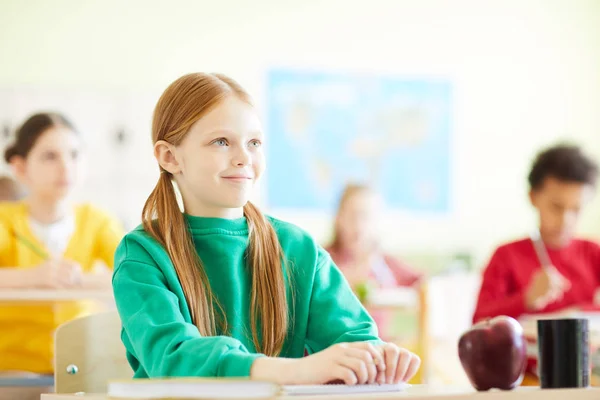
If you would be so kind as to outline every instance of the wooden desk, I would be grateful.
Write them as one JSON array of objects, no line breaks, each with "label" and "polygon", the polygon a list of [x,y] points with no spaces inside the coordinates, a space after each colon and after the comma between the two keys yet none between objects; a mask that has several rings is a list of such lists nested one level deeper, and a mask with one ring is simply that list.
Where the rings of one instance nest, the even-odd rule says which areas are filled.
[{"label": "wooden desk", "polygon": [[[404,392],[391,394],[387,393],[364,395],[309,396],[298,396],[282,397],[278,399],[299,400],[340,400],[349,398],[353,400],[398,399],[443,400],[556,400],[600,400],[600,389],[595,388],[579,389],[565,389],[543,390],[536,388],[522,388],[512,391],[475,392],[472,388],[440,386],[416,385]],[[42,394],[41,400],[110,400],[106,395],[96,394],[77,395],[61,394]]]},{"label": "wooden desk", "polygon": [[114,302],[112,290],[89,290],[67,289],[62,289],[58,290],[54,289],[0,289],[0,302],[47,302],[62,301],[85,300],[94,300],[113,303]]}]

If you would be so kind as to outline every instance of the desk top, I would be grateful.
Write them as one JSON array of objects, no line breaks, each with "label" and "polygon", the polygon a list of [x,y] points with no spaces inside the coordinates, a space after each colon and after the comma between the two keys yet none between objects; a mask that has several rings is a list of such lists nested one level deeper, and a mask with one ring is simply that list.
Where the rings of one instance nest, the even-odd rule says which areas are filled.
[{"label": "desk top", "polygon": [[[23,289],[0,289],[0,302],[19,301],[48,301],[83,300],[90,300],[113,301],[113,294],[111,290],[93,289]],[[394,309],[400,307],[409,307],[417,305],[417,293],[412,289],[405,289],[401,290],[396,289],[392,290],[383,290],[375,295],[369,305],[371,308],[389,308]]]},{"label": "desk top", "polygon": [[[113,294],[111,290],[91,289],[28,289],[0,289],[0,302],[23,301],[55,301],[88,300],[113,301]],[[369,304],[369,308],[380,309],[394,309],[406,307],[408,308],[416,306],[418,297],[415,289],[396,288],[391,290],[382,290],[377,292]]]},{"label": "desk top", "polygon": [[113,301],[113,294],[111,290],[90,289],[86,290],[74,289],[62,289],[58,290],[54,289],[0,289],[0,302],[18,302],[41,301],[57,301],[88,300]]},{"label": "desk top", "polygon": [[[291,396],[285,398],[291,400],[338,400],[350,398],[354,400],[398,399],[442,400],[539,400],[543,391],[543,400],[596,400],[600,398],[600,388],[570,389],[562,389],[544,390],[534,387],[524,387],[511,391],[503,391],[495,390],[487,392],[477,392],[472,388],[444,386],[414,385],[405,392],[397,393],[360,394],[352,395],[318,396]],[[40,400],[110,400],[106,395],[96,394],[75,395],[71,394],[43,394]]]}]

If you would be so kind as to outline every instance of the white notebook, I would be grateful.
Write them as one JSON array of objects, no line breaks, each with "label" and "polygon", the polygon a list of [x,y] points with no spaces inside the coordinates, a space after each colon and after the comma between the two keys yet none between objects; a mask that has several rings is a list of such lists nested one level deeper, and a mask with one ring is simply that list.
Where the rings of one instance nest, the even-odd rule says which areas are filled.
[{"label": "white notebook", "polygon": [[396,392],[401,392],[406,390],[410,385],[406,383],[401,383],[397,384],[374,384],[352,385],[339,384],[317,385],[287,385],[283,386],[283,394],[291,396],[298,395],[339,395],[346,394],[369,393]]}]

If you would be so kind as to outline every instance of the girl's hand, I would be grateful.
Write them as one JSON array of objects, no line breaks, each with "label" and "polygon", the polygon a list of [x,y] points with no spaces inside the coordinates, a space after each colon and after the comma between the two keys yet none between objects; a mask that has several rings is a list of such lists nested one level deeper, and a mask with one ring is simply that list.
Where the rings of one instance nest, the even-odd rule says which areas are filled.
[{"label": "girl's hand", "polygon": [[417,372],[420,366],[421,362],[420,358],[415,354],[392,343],[386,343],[377,347],[377,350],[381,352],[384,356],[385,364],[386,365],[385,372],[381,383],[394,384],[401,382],[408,382]]},{"label": "girl's hand", "polygon": [[382,352],[375,348],[372,344],[364,342],[336,344],[322,351],[300,359],[260,358],[255,361],[251,370],[251,378],[258,379],[274,380],[282,384],[324,384],[338,381],[349,385],[371,383],[375,383],[379,372],[386,368]]}]

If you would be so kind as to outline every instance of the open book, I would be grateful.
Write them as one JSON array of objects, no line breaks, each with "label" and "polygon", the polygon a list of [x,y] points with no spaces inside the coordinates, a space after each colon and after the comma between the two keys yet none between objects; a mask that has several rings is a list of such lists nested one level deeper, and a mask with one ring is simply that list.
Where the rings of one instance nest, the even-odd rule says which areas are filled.
[{"label": "open book", "polygon": [[403,383],[396,385],[379,384],[367,385],[346,385],[342,384],[320,385],[278,385],[274,383],[244,379],[220,378],[174,378],[172,379],[143,379],[112,381],[108,383],[107,397],[112,400],[125,399],[208,399],[234,399],[238,398],[251,399],[270,399],[277,396],[346,394],[361,393],[396,392],[405,390],[409,385]]}]

